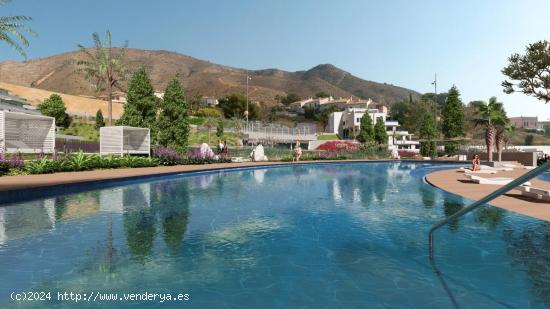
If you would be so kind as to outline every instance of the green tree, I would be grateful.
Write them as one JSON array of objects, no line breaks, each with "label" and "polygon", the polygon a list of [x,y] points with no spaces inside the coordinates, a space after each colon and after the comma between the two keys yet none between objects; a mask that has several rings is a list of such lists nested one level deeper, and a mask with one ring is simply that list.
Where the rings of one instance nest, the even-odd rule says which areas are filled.
[{"label": "green tree", "polygon": [[216,136],[220,139],[222,139],[224,134],[224,129],[223,120],[219,120],[221,121],[218,121],[216,131]]},{"label": "green tree", "polygon": [[444,106],[448,96],[449,96],[449,93],[444,93],[446,92],[442,93],[437,93],[439,94],[431,93],[426,93],[421,96],[421,100],[426,101],[431,101],[436,103],[439,108],[441,108]]},{"label": "green tree", "polygon": [[315,105],[305,105],[303,108],[304,112],[304,116],[306,119],[317,120],[319,116],[318,116],[320,113],[320,107]]},{"label": "green tree", "polygon": [[42,103],[38,105],[38,109],[42,114],[50,117],[54,117],[55,119],[56,126],[58,126],[66,128],[70,126],[72,120],[70,116],[66,112],[66,108],[65,104],[62,99],[58,94],[52,94],[49,98],[45,99]]},{"label": "green tree", "polygon": [[389,113],[391,118],[392,119],[399,122],[402,126],[406,121],[406,118],[413,107],[413,103],[412,103],[408,101],[401,101],[393,104],[390,109]]},{"label": "green tree", "polygon": [[[28,58],[23,48],[29,46],[29,42],[23,33],[26,33],[35,36],[35,32],[29,27],[25,25],[25,22],[29,22],[33,18],[26,16],[15,15],[17,16],[4,16],[0,17],[0,40],[7,44],[16,50],[19,54],[25,58]],[[10,0],[0,0],[0,6],[4,5],[10,2]]]},{"label": "green tree", "polygon": [[157,120],[158,138],[158,143],[163,146],[168,146],[174,149],[180,153],[186,153],[187,149],[189,133],[190,132],[188,118],[188,107],[181,84],[177,77],[174,77],[168,84],[165,90],[163,99],[161,105],[161,110]]},{"label": "green tree", "polygon": [[319,91],[321,92],[317,92],[315,95],[315,98],[326,98],[330,97],[330,94],[326,92],[322,91]]},{"label": "green tree", "polygon": [[128,85],[127,102],[124,106],[124,111],[121,117],[117,122],[118,125],[122,125],[146,128],[151,129],[151,137],[155,143],[157,138],[155,126],[158,106],[157,102],[158,98],[154,96],[154,91],[147,73],[144,67],[141,67],[132,77]]},{"label": "green tree", "polygon": [[223,118],[223,112],[218,109],[219,108],[207,107],[203,107],[201,108],[195,112],[195,116],[199,117],[208,118]]},{"label": "green tree", "polygon": [[480,102],[477,108],[477,114],[475,119],[473,120],[476,126],[482,126],[485,130],[485,138],[486,146],[488,157],[489,162],[493,162],[493,152],[495,141],[495,136],[496,130],[495,125],[498,123],[504,123],[503,117],[507,117],[503,114],[503,110],[502,103],[498,102],[497,101],[496,97],[491,97],[488,103],[486,102]]},{"label": "green tree", "polygon": [[208,144],[212,143],[211,142],[211,133],[213,126],[214,128],[215,123],[214,119],[210,117],[209,117],[207,118],[206,118],[204,123],[202,124],[207,128],[208,136]]},{"label": "green tree", "polygon": [[528,134],[525,138],[524,140],[524,144],[528,146],[529,146],[533,145],[534,141],[534,136],[532,134]]},{"label": "green tree", "polygon": [[498,157],[498,161],[501,162],[502,158],[502,153],[503,149],[506,139],[506,135],[513,131],[514,128],[507,116],[504,108],[502,104],[500,106],[499,115],[494,123],[496,132],[495,133],[495,144],[497,151]]},{"label": "green tree", "polygon": [[78,45],[79,50],[84,54],[86,60],[81,60],[77,61],[78,71],[85,73],[86,79],[93,83],[97,92],[102,93],[106,92],[108,100],[108,125],[112,126],[112,98],[114,89],[122,90],[121,85],[121,81],[126,80],[127,72],[124,62],[127,44],[126,42],[123,47],[116,50],[112,47],[110,31],[106,31],[104,41],[101,41],[98,33],[92,33],[94,44],[94,48],[87,48],[82,45]]},{"label": "green tree", "polygon": [[95,125],[96,129],[98,129],[105,126],[105,123],[103,115],[101,109],[97,109],[99,110],[96,113],[95,120],[96,124]]},{"label": "green tree", "polygon": [[[219,100],[219,106],[222,110],[226,118],[232,118],[236,117],[239,118],[245,116],[246,106],[246,97],[240,94],[232,94]],[[249,102],[248,107],[249,115],[249,119],[257,119],[259,115],[259,109],[257,105],[253,103]]]},{"label": "green tree", "polygon": [[194,113],[198,111],[199,110],[201,106],[202,96],[200,95],[195,95],[190,98],[189,101],[188,106],[189,104],[189,114],[194,115]]},{"label": "green tree", "polygon": [[451,140],[446,143],[445,149],[448,154],[455,154],[457,147],[457,143],[451,139],[455,139],[464,136],[464,107],[460,97],[460,93],[454,84],[450,90],[449,90],[447,99],[443,107],[442,114],[442,131],[445,138]]},{"label": "green tree", "polygon": [[282,97],[281,99],[281,103],[284,105],[290,105],[290,104],[301,100],[301,97],[294,93],[288,93],[286,97]]},{"label": "green tree", "polygon": [[385,145],[388,143],[388,136],[386,131],[384,119],[382,117],[378,117],[376,121],[376,123],[374,127],[374,139],[376,143],[380,146]]},{"label": "green tree", "polygon": [[421,140],[420,145],[420,151],[423,157],[436,157],[436,144],[434,140],[437,136],[437,130],[435,122],[432,113],[428,112],[422,114],[420,122],[421,123],[419,136]]},{"label": "green tree", "polygon": [[508,65],[502,69],[502,73],[510,79],[502,82],[503,91],[508,94],[519,92],[532,96],[547,103],[550,102],[550,42],[544,40],[528,45],[525,54],[521,55],[517,53],[512,54],[508,59]]},{"label": "green tree", "polygon": [[361,144],[365,145],[369,145],[373,143],[374,141],[374,131],[373,127],[372,120],[369,113],[365,112],[361,119],[360,124],[360,130],[358,136],[357,134],[357,139]]}]

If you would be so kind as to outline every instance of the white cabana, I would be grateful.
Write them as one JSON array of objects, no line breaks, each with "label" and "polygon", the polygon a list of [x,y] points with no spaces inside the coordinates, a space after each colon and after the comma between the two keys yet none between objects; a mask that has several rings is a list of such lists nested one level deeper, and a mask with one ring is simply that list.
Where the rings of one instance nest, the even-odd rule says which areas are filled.
[{"label": "white cabana", "polygon": [[100,155],[116,154],[121,156],[125,154],[150,154],[150,130],[147,128],[143,128],[123,126],[112,126],[108,127],[100,127]]},{"label": "white cabana", "polygon": [[55,118],[46,116],[29,114],[17,112],[4,111],[0,111],[0,152],[41,153],[39,152],[49,153],[53,153],[55,149]]}]

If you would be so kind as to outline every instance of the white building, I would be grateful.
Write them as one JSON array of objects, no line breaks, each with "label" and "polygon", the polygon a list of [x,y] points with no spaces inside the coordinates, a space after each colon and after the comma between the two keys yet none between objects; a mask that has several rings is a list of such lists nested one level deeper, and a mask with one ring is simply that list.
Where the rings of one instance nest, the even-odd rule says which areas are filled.
[{"label": "white building", "polygon": [[211,97],[202,97],[201,100],[201,105],[205,106],[214,107],[218,105],[219,103],[218,99]]},{"label": "white building", "polygon": [[412,141],[412,135],[407,131],[399,130],[399,123],[396,121],[387,121],[387,108],[383,107],[378,109],[371,108],[371,109],[355,107],[347,107],[344,111],[331,113],[328,120],[327,133],[339,135],[338,136],[343,139],[353,139],[360,129],[361,119],[367,112],[372,121],[373,125],[376,123],[377,119],[381,117],[385,125],[388,138],[388,146],[396,146],[400,149],[419,151],[419,141]]},{"label": "white building", "polygon": [[343,109],[350,107],[367,108],[371,105],[372,101],[371,99],[367,100],[357,99],[352,97],[342,98],[334,98],[332,96],[325,98],[310,98],[300,101],[295,102],[290,105],[291,110],[298,113],[303,113],[305,108],[325,108],[334,106]]}]

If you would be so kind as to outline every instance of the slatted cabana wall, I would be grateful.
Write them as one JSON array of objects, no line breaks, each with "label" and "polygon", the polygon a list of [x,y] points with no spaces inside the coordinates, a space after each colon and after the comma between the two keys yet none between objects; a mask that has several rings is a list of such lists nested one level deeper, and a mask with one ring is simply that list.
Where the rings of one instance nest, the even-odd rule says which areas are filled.
[{"label": "slatted cabana wall", "polygon": [[148,128],[144,128],[121,126],[112,126],[110,127],[104,127],[100,128],[100,154],[103,155],[114,154],[118,155],[131,154],[150,154],[150,131]]},{"label": "slatted cabana wall", "polygon": [[14,112],[4,111],[0,111],[0,152],[4,152],[11,153],[15,152],[26,153],[53,153],[55,149],[55,118],[51,117]]}]

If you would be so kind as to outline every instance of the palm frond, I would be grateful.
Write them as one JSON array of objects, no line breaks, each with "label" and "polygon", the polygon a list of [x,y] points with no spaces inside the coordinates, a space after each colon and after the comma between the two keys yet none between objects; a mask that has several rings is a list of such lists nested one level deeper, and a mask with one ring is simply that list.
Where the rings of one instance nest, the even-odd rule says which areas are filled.
[{"label": "palm frond", "polygon": [[0,32],[0,41],[3,41],[9,45],[13,48],[21,55],[26,58],[27,56],[24,50],[19,43],[14,40],[8,35],[4,32]]},{"label": "palm frond", "polygon": [[[32,21],[32,17],[24,16],[17,15],[15,16],[4,16],[0,17],[0,40],[6,43],[16,50],[19,54],[26,58],[27,56],[23,48],[28,46],[29,42],[27,38],[23,35],[23,32],[33,36],[37,35],[31,28],[24,24],[24,22]],[[0,5],[3,5],[9,2],[9,0],[0,0]]]},{"label": "palm frond", "polygon": [[4,16],[0,17],[0,23],[4,24],[5,23],[9,23],[25,21],[32,21],[32,17],[26,16],[17,15],[15,16]]},{"label": "palm frond", "polygon": [[97,32],[92,34],[94,46],[93,48],[86,48],[82,45],[78,45],[79,49],[86,56],[86,60],[79,61],[77,62],[79,69],[78,71],[85,74],[86,79],[93,83],[98,92],[102,92],[108,87],[110,88],[119,86],[119,80],[126,79],[124,61],[123,63],[124,53],[118,53],[113,56],[113,51],[110,32],[106,31],[104,39],[102,40]]}]

